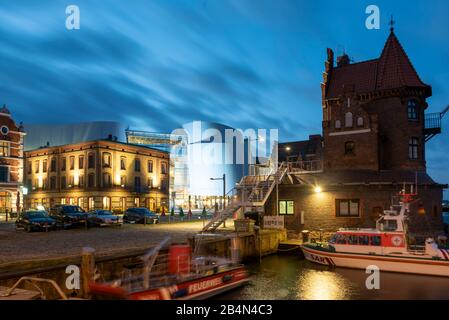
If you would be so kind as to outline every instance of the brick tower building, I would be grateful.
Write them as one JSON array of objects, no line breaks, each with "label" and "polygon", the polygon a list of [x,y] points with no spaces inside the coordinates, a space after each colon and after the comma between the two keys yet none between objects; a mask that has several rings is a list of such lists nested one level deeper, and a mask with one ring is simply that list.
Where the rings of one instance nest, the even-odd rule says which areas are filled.
[{"label": "brick tower building", "polygon": [[5,105],[0,110],[0,221],[6,220],[6,213],[10,214],[21,210],[22,206],[22,191],[21,189],[23,177],[23,137],[25,134],[21,125],[18,126],[13,119],[10,112]]},{"label": "brick tower building", "polygon": [[[405,186],[407,190],[418,187],[420,197],[411,207],[409,218],[410,233],[422,239],[429,235],[441,234],[443,230],[442,215],[442,190],[448,186],[437,183],[426,173],[425,142],[441,131],[440,114],[435,117],[436,121],[424,113],[428,106],[426,100],[432,93],[432,88],[421,80],[392,29],[379,58],[352,64],[347,54],[337,57],[335,65],[333,51],[328,49],[321,87],[323,116],[322,127],[322,144],[317,146],[321,165],[316,164],[318,158],[309,159],[299,156],[308,150],[296,150],[309,145],[312,141],[280,144],[279,160],[289,162],[289,171],[279,188],[279,196],[271,194],[264,207],[265,214],[271,215],[278,213],[284,216],[285,228],[296,231],[309,230],[334,231],[342,227],[373,227],[381,212],[390,207],[395,197]],[[300,161],[293,162],[289,161],[295,154]]]},{"label": "brick tower building", "polygon": [[328,49],[328,57],[325,68],[324,81],[322,85],[323,104],[324,169],[328,171],[353,169],[380,170],[404,170],[425,171],[425,122],[424,112],[427,107],[426,99],[431,96],[431,87],[422,82],[393,31],[392,30],[380,57],[372,60],[351,64],[347,54],[337,58],[337,65],[334,66],[333,50]]}]

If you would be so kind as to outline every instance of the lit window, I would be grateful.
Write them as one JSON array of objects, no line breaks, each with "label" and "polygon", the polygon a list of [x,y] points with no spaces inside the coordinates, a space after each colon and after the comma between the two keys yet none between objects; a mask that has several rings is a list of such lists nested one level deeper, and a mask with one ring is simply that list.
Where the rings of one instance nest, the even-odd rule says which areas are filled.
[{"label": "lit window", "polygon": [[336,216],[339,217],[358,217],[360,213],[359,212],[359,208],[360,200],[356,199],[336,199]]},{"label": "lit window", "polygon": [[10,155],[10,149],[9,142],[7,141],[1,141],[0,144],[0,156],[7,157]]},{"label": "lit window", "polygon": [[88,200],[88,206],[89,210],[93,210],[95,207],[95,201],[94,197],[89,197]]},{"label": "lit window", "polygon": [[126,170],[126,159],[125,157],[121,157],[120,160],[120,169],[122,170]]},{"label": "lit window", "polygon": [[107,196],[103,197],[103,209],[108,210],[110,210],[111,206],[111,198],[109,197],[105,197]]},{"label": "lit window", "polygon": [[78,168],[80,169],[84,169],[84,157],[85,156],[81,155],[79,157],[79,164]]},{"label": "lit window", "polygon": [[153,171],[153,162],[154,161],[150,160],[148,162],[148,173],[152,173]]},{"label": "lit window", "polygon": [[290,200],[280,200],[279,203],[279,214],[284,215],[293,215],[294,213],[294,201]]},{"label": "lit window", "polygon": [[43,172],[46,173],[47,171],[47,159],[44,159],[43,162],[43,166],[42,164],[43,170]]},{"label": "lit window", "polygon": [[167,172],[167,163],[163,162],[161,164],[161,174],[166,174]]},{"label": "lit window", "polygon": [[39,173],[39,165],[40,161],[38,160],[36,160],[35,163],[35,173]]},{"label": "lit window", "polygon": [[111,155],[112,154],[104,152],[106,153],[103,153],[103,167],[111,167]]}]

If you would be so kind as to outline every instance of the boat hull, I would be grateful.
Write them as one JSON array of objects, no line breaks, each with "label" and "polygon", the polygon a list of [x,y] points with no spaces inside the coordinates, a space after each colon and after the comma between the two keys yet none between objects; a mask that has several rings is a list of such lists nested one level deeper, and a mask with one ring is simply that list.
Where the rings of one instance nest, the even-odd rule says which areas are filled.
[{"label": "boat hull", "polygon": [[376,266],[382,271],[417,274],[449,277],[449,260],[436,259],[405,256],[401,257],[389,255],[376,255],[352,253],[347,253],[333,252],[316,249],[306,245],[302,245],[301,248],[306,259],[312,262],[333,267],[340,267],[366,270],[370,266]]},{"label": "boat hull", "polygon": [[145,290],[139,290],[132,292],[126,292],[125,290],[106,284],[92,283],[90,286],[91,293],[98,298],[105,299],[152,300],[200,300],[209,298],[244,285],[248,283],[250,279],[245,267],[237,267],[233,269],[186,281],[173,285]]}]

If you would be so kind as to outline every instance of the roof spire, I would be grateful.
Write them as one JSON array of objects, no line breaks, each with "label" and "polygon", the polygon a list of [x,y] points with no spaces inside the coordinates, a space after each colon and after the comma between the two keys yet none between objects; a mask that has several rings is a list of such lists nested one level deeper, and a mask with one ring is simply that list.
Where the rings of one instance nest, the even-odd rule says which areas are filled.
[{"label": "roof spire", "polygon": [[393,32],[394,30],[394,26],[395,22],[393,18],[393,15],[391,15],[391,18],[389,23],[390,27],[390,31]]}]

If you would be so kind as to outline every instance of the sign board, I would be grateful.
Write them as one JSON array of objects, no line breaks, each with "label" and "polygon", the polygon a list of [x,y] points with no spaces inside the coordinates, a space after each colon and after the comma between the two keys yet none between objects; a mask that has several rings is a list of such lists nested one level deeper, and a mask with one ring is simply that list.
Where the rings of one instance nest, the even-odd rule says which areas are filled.
[{"label": "sign board", "polygon": [[284,227],[284,216],[264,216],[263,219],[263,224],[265,229],[283,229]]}]

